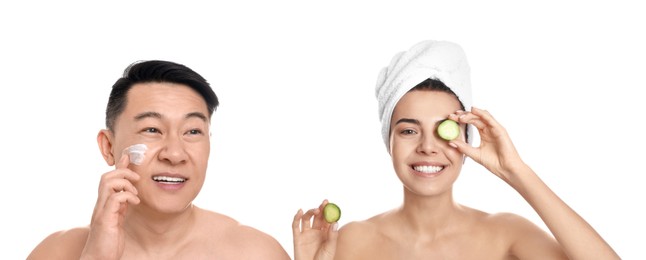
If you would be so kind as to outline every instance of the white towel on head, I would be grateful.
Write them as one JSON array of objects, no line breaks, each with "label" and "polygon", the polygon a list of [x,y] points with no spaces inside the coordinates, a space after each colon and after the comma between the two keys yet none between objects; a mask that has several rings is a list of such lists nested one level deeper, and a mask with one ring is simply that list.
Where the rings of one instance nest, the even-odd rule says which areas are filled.
[{"label": "white towel on head", "polygon": [[470,69],[463,48],[454,42],[427,40],[414,45],[408,51],[397,53],[393,58],[389,66],[382,69],[378,76],[376,87],[376,95],[378,102],[379,114],[382,125],[382,137],[389,151],[389,145],[390,123],[394,109],[399,100],[411,89],[428,78],[440,80],[456,94],[468,112],[471,108],[471,96]]}]

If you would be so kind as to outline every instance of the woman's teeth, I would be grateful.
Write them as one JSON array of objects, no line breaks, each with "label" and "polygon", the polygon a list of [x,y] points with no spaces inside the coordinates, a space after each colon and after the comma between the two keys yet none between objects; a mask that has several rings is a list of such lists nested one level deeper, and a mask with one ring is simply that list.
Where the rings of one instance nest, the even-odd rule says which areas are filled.
[{"label": "woman's teeth", "polygon": [[185,182],[186,180],[187,179],[178,177],[160,176],[154,176],[152,179],[155,181],[160,182],[179,183]]},{"label": "woman's teeth", "polygon": [[430,174],[439,172],[440,171],[445,167],[439,166],[413,166],[414,170],[424,173]]}]

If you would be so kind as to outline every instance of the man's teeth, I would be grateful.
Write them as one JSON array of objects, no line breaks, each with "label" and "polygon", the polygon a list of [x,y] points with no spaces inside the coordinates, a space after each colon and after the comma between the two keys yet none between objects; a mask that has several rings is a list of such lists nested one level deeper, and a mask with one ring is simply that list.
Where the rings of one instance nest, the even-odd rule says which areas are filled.
[{"label": "man's teeth", "polygon": [[425,173],[429,174],[434,173],[436,173],[442,170],[445,167],[439,166],[413,166],[414,170]]},{"label": "man's teeth", "polygon": [[179,183],[184,182],[187,180],[184,178],[177,177],[161,176],[154,176],[153,179],[154,181],[161,182],[166,182]]}]

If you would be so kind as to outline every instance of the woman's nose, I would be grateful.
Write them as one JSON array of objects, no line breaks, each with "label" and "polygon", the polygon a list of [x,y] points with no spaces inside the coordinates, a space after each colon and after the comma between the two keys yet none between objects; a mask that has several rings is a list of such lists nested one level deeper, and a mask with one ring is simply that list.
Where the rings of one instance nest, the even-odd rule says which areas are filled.
[{"label": "woman's nose", "polygon": [[436,136],[431,135],[431,136],[425,134],[420,140],[417,150],[418,153],[429,154],[434,154],[438,152],[438,141],[439,141]]}]

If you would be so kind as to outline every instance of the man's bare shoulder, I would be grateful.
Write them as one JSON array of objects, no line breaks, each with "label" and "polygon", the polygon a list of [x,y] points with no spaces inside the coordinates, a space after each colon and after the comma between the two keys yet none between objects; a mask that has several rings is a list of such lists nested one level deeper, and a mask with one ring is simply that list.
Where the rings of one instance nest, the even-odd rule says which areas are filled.
[{"label": "man's bare shoulder", "polygon": [[27,258],[28,259],[78,259],[85,245],[89,231],[89,227],[80,227],[56,232],[50,235],[37,245]]},{"label": "man's bare shoulder", "polygon": [[202,231],[207,239],[210,240],[212,245],[216,246],[222,250],[227,250],[238,259],[290,259],[288,254],[275,238],[255,228],[240,223],[231,217],[212,211],[202,209],[200,213],[202,217]]}]

